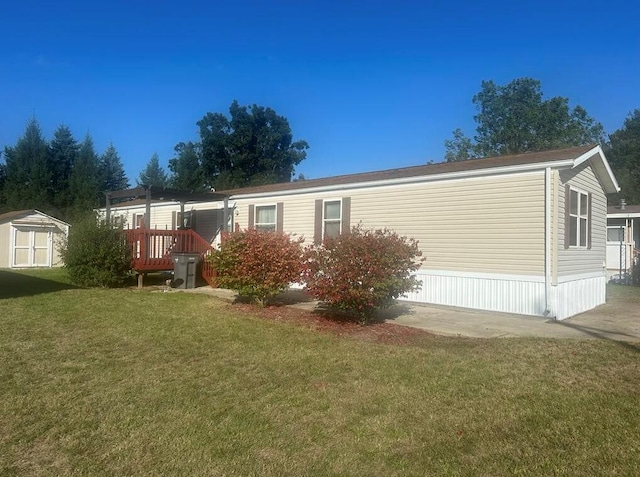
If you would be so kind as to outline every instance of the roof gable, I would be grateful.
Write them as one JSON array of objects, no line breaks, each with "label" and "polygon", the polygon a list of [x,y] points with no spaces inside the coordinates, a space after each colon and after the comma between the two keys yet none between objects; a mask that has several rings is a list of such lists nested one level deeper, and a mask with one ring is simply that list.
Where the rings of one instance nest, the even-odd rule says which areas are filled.
[{"label": "roof gable", "polygon": [[66,225],[71,225],[66,222],[56,218],[48,215],[36,209],[26,209],[28,210],[12,211],[8,212],[0,215],[0,223],[3,223],[11,221],[20,219],[26,217],[30,215],[39,215],[50,220]]}]

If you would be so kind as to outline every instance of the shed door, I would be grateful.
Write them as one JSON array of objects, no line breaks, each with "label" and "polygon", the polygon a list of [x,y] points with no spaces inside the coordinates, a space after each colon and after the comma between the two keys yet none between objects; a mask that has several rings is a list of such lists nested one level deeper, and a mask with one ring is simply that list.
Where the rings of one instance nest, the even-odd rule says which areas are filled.
[{"label": "shed door", "polygon": [[49,267],[52,254],[52,247],[51,232],[46,229],[34,227],[16,227],[14,230],[14,244],[12,256],[12,267]]}]

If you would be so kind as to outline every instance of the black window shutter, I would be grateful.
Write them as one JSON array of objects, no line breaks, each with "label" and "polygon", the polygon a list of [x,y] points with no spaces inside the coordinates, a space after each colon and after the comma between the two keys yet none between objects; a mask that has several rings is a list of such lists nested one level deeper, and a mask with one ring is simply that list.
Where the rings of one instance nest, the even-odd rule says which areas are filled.
[{"label": "black window shutter", "polygon": [[172,230],[176,230],[177,228],[177,215],[178,213],[176,211],[172,211]]},{"label": "black window shutter", "polygon": [[592,193],[588,193],[588,206],[587,215],[588,213],[587,222],[587,248],[590,250],[592,247]]},{"label": "black window shutter", "polygon": [[283,232],[283,223],[284,203],[279,201],[276,205],[276,231],[279,232]]},{"label": "black window shutter", "polygon": [[197,215],[195,210],[191,210],[190,215],[190,228],[194,230],[195,232],[196,226],[196,217]]},{"label": "black window shutter", "polygon": [[252,203],[248,208],[248,227],[249,229],[254,228],[255,207]]},{"label": "black window shutter", "polygon": [[351,218],[351,197],[342,197],[342,212],[341,210],[342,219],[341,230],[344,235],[350,233],[351,224],[350,226]]},{"label": "black window shutter", "polygon": [[315,202],[314,227],[314,243],[318,244],[322,242],[323,237],[322,236],[323,207],[323,200],[318,198]]},{"label": "black window shutter", "polygon": [[565,186],[565,215],[564,238],[564,248],[568,250],[570,243],[570,219],[571,221],[570,212],[570,204],[571,192],[570,187],[567,183]]}]

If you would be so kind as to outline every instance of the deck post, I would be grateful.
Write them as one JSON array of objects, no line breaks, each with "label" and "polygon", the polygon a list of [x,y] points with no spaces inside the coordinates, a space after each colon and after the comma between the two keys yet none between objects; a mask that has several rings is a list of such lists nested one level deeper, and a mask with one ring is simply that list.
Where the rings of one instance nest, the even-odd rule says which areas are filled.
[{"label": "deck post", "polygon": [[146,207],[145,214],[146,212],[145,221],[145,225],[147,229],[150,229],[151,223],[150,219],[151,211],[151,186],[148,186],[146,190]]},{"label": "deck post", "polygon": [[[144,226],[146,230],[151,230],[151,186],[149,185],[146,190],[146,206]],[[149,243],[145,243],[144,259],[149,259],[149,247],[151,239],[150,234],[147,234],[144,241]]]},{"label": "deck post", "polygon": [[144,273],[139,272],[137,275],[137,286],[140,290],[141,289],[143,288],[144,274]]},{"label": "deck post", "polygon": [[228,197],[224,197],[223,208],[223,219],[222,230],[226,232],[229,231],[229,223],[228,225],[229,218]]},{"label": "deck post", "polygon": [[105,193],[106,197],[106,222],[109,223],[110,223],[110,219],[111,199],[111,193],[110,191]]}]

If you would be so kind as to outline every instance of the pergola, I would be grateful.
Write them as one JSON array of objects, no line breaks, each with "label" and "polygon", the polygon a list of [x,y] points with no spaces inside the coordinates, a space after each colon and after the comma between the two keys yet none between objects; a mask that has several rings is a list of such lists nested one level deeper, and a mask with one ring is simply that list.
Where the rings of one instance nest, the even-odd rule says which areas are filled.
[{"label": "pergola", "polygon": [[[180,230],[156,230],[150,228],[151,206],[151,200],[174,202],[179,202],[182,216],[186,202],[201,202],[224,201],[223,222],[225,229],[228,225],[229,210],[228,205],[228,195],[214,192],[206,193],[198,193],[170,188],[143,185],[135,188],[105,192],[106,200],[106,221],[110,222],[112,202],[115,199],[129,200],[146,199],[146,219],[142,228],[124,231],[126,239],[132,244],[137,244],[138,256],[133,259],[133,269],[138,273],[138,286],[142,288],[145,272],[168,270],[173,269],[174,265],[171,253],[176,251],[196,253],[204,257],[213,247],[192,229]],[[212,285],[215,278],[215,271],[208,262],[204,259],[202,270],[203,278]]]},{"label": "pergola", "polygon": [[200,193],[166,187],[161,187],[145,185],[141,185],[134,188],[105,192],[106,200],[106,220],[110,222],[112,200],[117,199],[133,200],[138,199],[146,199],[146,218],[145,225],[148,229],[147,223],[151,215],[151,201],[155,200],[176,202],[180,202],[180,212],[184,215],[184,207],[186,202],[208,202],[222,200],[224,201],[224,224],[228,224],[228,195],[226,194],[211,192]]}]

